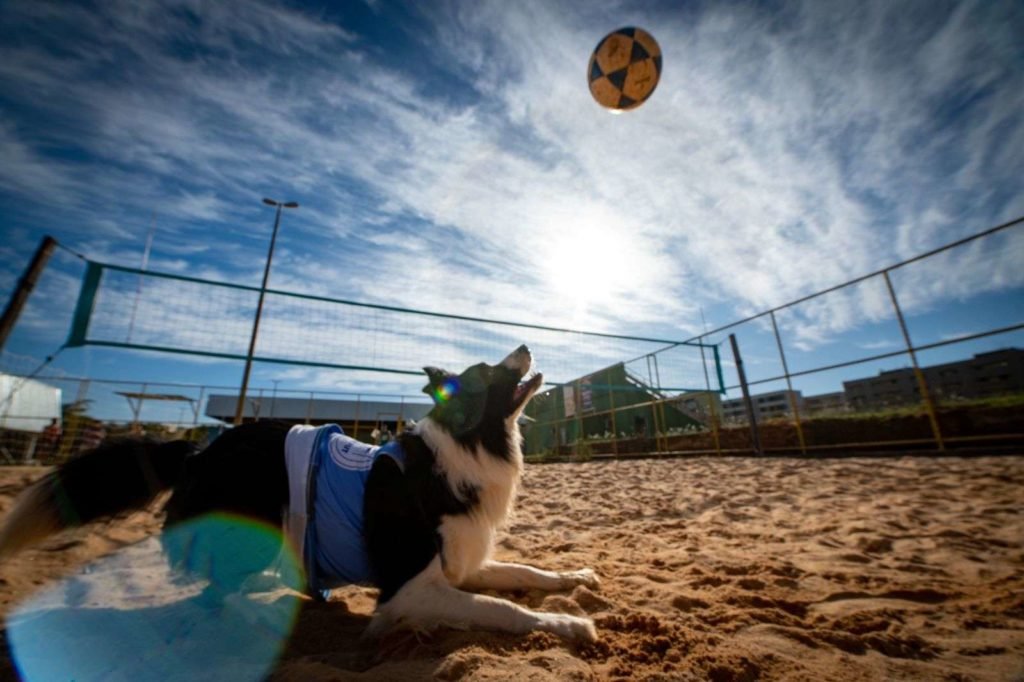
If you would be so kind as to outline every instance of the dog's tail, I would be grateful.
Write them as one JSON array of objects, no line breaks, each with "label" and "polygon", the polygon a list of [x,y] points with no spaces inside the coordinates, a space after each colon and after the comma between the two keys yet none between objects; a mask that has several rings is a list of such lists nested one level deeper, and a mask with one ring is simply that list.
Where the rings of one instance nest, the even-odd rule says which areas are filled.
[{"label": "dog's tail", "polygon": [[145,440],[121,440],[110,442],[67,462],[35,483],[22,494],[0,528],[0,560],[61,530],[77,526],[127,510],[143,508],[161,492],[174,486],[180,478],[186,456],[194,452],[197,447],[186,441],[160,442]]}]

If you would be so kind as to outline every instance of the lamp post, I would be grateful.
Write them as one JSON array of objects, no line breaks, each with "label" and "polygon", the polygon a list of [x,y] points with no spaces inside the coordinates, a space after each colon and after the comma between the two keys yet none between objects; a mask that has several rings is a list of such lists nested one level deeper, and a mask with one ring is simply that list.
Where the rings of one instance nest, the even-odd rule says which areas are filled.
[{"label": "lamp post", "polygon": [[264,197],[263,203],[276,208],[276,215],[257,306],[240,392],[236,407],[234,422],[236,426],[242,423],[246,395],[257,336],[275,244],[283,208],[298,208],[298,202],[289,202],[283,203]]}]

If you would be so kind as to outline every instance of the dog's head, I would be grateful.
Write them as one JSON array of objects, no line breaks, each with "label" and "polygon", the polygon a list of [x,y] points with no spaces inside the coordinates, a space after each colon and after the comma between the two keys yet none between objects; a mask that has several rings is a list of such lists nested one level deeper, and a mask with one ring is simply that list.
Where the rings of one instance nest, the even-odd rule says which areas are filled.
[{"label": "dog's head", "polygon": [[527,346],[522,345],[496,365],[479,364],[471,366],[458,375],[435,367],[424,367],[430,383],[422,390],[433,398],[435,404],[430,414],[431,419],[446,430],[458,441],[469,448],[480,444],[493,454],[508,458],[511,454],[511,444],[519,438],[517,420],[526,405],[543,383],[543,374],[537,373],[527,381],[523,381],[532,364],[532,355]]}]

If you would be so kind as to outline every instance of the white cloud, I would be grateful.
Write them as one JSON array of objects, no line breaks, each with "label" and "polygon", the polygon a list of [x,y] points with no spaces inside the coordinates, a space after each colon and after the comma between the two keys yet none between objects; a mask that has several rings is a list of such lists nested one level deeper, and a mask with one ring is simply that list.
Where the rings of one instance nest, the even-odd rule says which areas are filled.
[{"label": "white cloud", "polygon": [[184,192],[172,205],[174,212],[199,220],[218,222],[226,220],[230,213],[231,208],[228,203],[211,192],[196,193]]},{"label": "white cloud", "polygon": [[40,194],[53,201],[68,201],[85,189],[61,169],[40,156],[35,150],[29,140],[25,139],[13,123],[0,119],[0,158],[4,159],[0,167],[0,189],[16,195],[39,197]]},{"label": "white cloud", "polygon": [[859,347],[866,350],[892,350],[901,348],[900,344],[892,340],[880,340],[878,341],[865,341],[858,344]]}]

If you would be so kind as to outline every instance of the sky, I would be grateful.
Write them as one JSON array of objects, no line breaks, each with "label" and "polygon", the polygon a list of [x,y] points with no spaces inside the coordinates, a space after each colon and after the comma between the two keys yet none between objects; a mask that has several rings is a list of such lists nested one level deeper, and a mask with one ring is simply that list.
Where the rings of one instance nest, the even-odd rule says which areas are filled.
[{"label": "sky", "polygon": [[[25,374],[60,348],[67,334],[83,270],[82,259],[255,287],[260,286],[274,217],[263,197],[301,204],[283,214],[268,286],[276,290],[473,317],[679,341],[852,279],[1024,215],[1024,5],[1014,0],[927,2],[398,2],[58,2],[10,0],[0,9],[0,299],[7,300],[43,234],[61,242],[0,359],[0,370]],[[427,318],[345,313],[328,304],[288,307],[278,300],[260,346],[267,354],[338,364],[410,368],[469,359],[495,362],[511,334]],[[892,273],[915,343],[930,343],[1024,322],[1024,236],[1018,227]],[[790,368],[810,368],[902,348],[903,341],[880,279],[778,313]],[[137,319],[141,337],[245,353],[254,299],[216,298],[204,289],[147,280]],[[604,34],[623,26],[645,27],[661,45],[664,65],[656,91],[640,108],[614,115],[593,102],[585,81],[590,54]],[[150,352],[85,347],[62,350],[45,374],[237,387],[242,363]],[[566,380],[652,346],[517,330],[549,377]],[[252,385],[258,389],[417,392],[416,377],[256,363]],[[778,376],[781,362],[768,319],[735,329],[752,379]],[[802,379],[795,388],[809,394],[840,389],[842,380],[908,364],[905,356]],[[925,364],[1024,343],[1019,331],[924,354]],[[107,301],[123,312],[138,286],[132,280]],[[732,384],[726,331],[707,340],[719,346]],[[694,362],[696,350],[663,370]]]}]

